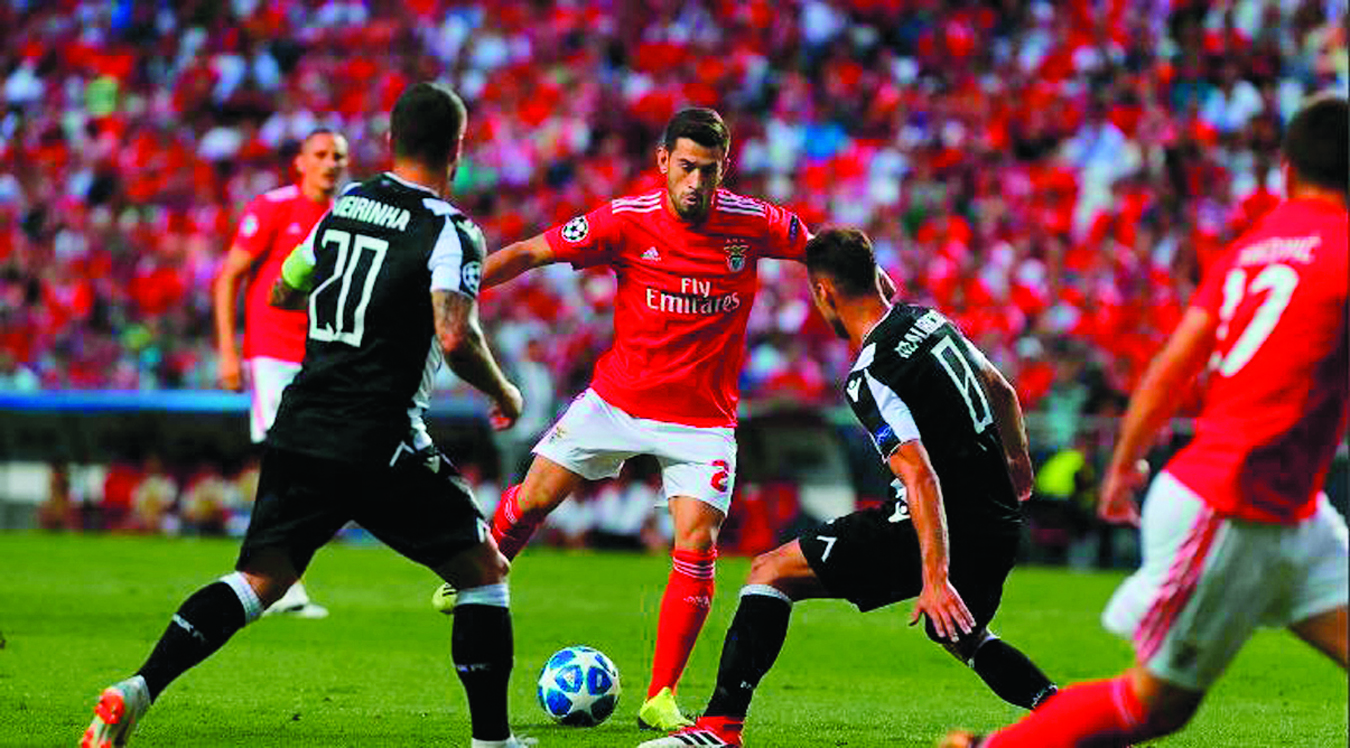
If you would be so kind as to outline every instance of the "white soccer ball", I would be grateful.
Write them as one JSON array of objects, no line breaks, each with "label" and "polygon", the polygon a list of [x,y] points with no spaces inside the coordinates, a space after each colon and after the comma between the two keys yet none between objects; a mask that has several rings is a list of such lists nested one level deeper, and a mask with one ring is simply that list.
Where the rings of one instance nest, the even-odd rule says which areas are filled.
[{"label": "white soccer ball", "polygon": [[621,691],[619,673],[612,661],[598,650],[585,646],[568,646],[552,655],[542,669],[538,681],[537,695],[540,706],[551,718],[563,725],[576,726],[593,726],[602,723],[614,712]]}]

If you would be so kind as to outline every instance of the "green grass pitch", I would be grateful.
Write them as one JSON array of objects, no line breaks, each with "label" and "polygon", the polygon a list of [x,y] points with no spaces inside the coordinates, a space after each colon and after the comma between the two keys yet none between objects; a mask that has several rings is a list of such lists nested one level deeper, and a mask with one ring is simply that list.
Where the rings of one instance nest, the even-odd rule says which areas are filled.
[{"label": "green grass pitch", "polygon": [[[265,619],[239,633],[226,648],[170,686],[140,726],[132,746],[467,746],[469,732],[463,696],[449,664],[450,620],[428,606],[435,581],[430,573],[380,546],[334,546],[320,552],[307,578],[311,591],[333,614],[325,621]],[[76,746],[99,690],[138,667],[183,597],[232,568],[237,545],[231,541],[0,533],[0,746]],[[634,717],[645,687],[659,601],[669,562],[664,557],[527,549],[511,577],[517,664],[510,693],[514,727],[547,747],[632,746],[654,735],[636,730]],[[815,601],[798,605],[784,652],[760,687],[745,734],[750,746],[930,746],[949,725],[988,729],[1020,714],[991,694],[973,674],[906,625],[909,604],[861,615],[844,603]],[[1347,738],[1347,679],[1345,673],[1285,632],[1264,632],[1247,646],[1187,731],[1155,745],[1178,747],[1344,746]],[[1059,683],[1114,674],[1130,661],[1128,647],[1099,628],[1098,614],[1121,576],[1026,567],[1013,573],[995,629],[1035,659]],[[551,724],[535,703],[533,680],[550,652],[571,643],[590,644],[610,654],[621,670],[624,692],[615,718],[595,729],[562,728]],[[681,704],[698,711],[711,689],[721,642],[749,563],[744,558],[719,561],[717,599],[682,686]]]}]

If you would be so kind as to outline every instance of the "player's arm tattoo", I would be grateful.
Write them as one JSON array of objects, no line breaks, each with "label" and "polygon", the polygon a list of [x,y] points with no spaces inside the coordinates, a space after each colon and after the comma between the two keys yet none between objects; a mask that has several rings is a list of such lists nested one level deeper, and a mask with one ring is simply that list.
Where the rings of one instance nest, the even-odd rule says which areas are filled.
[{"label": "player's arm tattoo", "polygon": [[493,399],[503,398],[509,383],[492,354],[478,319],[477,302],[473,297],[454,291],[435,290],[431,291],[436,336],[450,368],[461,378]]},{"label": "player's arm tattoo", "polygon": [[278,308],[298,311],[306,309],[308,294],[307,292],[290,286],[283,278],[278,277],[271,288],[269,298],[269,305]]}]

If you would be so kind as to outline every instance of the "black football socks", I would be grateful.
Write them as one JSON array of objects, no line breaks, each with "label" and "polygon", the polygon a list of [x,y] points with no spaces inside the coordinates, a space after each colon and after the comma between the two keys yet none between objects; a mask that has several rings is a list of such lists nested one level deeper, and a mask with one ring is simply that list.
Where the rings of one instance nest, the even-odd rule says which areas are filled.
[{"label": "black football socks", "polygon": [[1009,703],[1028,709],[1034,709],[1055,692],[1056,688],[1044,673],[1019,650],[991,634],[977,649],[969,664],[993,692]]},{"label": "black football socks", "polygon": [[456,600],[452,637],[452,659],[467,696],[472,724],[472,735],[476,740],[491,741],[507,740],[511,734],[508,718],[507,691],[513,660],[513,638],[507,584],[501,583],[459,591]]},{"label": "black football socks", "polygon": [[755,688],[774,663],[784,643],[792,610],[792,602],[783,592],[766,585],[748,585],[741,590],[739,605],[724,641],[715,689],[704,715],[741,718],[745,716]]},{"label": "black football socks", "polygon": [[204,660],[225,644],[234,633],[261,614],[262,607],[256,595],[241,575],[236,572],[198,590],[181,605],[145,663],[137,673],[144,678],[152,701],[177,677]]}]

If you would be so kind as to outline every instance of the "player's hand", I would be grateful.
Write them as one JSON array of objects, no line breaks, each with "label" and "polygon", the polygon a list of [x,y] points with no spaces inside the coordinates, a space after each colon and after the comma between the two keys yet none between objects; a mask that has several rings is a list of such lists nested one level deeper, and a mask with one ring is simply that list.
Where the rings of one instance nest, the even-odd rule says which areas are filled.
[{"label": "player's hand", "polygon": [[237,355],[220,355],[218,366],[218,377],[220,385],[224,390],[237,391],[243,391],[243,381],[240,361]]},{"label": "player's hand", "polygon": [[1114,464],[1109,467],[1101,488],[1098,509],[1098,514],[1101,519],[1114,524],[1126,524],[1137,527],[1140,520],[1138,507],[1133,497],[1136,490],[1147,481],[1149,468],[1146,461],[1140,460],[1132,466],[1120,467]]},{"label": "player's hand", "polygon": [[944,580],[941,584],[931,584],[926,582],[915,604],[909,623],[912,627],[919,622],[921,615],[926,615],[933,625],[939,636],[953,642],[958,640],[962,634],[969,634],[975,629],[975,620],[957,591],[949,582]]},{"label": "player's hand", "polygon": [[523,407],[523,396],[515,385],[507,382],[500,397],[496,399],[489,412],[489,420],[492,427],[496,430],[504,430],[511,427],[521,415]]}]

